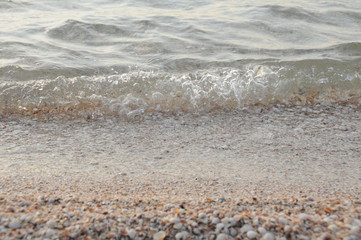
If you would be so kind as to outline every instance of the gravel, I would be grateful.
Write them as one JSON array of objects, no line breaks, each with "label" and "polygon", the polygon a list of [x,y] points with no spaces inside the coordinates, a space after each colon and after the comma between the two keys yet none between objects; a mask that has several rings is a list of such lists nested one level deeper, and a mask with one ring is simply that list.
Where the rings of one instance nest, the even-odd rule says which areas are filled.
[{"label": "gravel", "polygon": [[260,239],[265,240],[288,239],[335,239],[354,240],[361,239],[361,160],[361,115],[358,107],[351,106],[314,106],[312,110],[305,112],[300,108],[269,110],[249,110],[208,114],[207,118],[194,116],[155,116],[137,121],[127,122],[119,119],[79,120],[59,120],[1,119],[0,128],[0,238],[9,239],[83,239],[87,238],[100,239]]}]

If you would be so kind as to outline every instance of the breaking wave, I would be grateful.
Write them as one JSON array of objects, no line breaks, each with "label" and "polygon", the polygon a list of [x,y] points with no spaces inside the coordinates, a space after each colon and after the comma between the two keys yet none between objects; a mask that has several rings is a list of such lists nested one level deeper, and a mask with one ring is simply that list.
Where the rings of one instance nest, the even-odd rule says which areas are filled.
[{"label": "breaking wave", "polygon": [[[293,105],[322,104],[331,104],[336,102],[345,101],[355,104],[360,104],[361,88],[361,78],[358,62],[345,63],[329,60],[309,60],[289,63],[254,65],[248,65],[241,68],[220,68],[213,70],[201,70],[185,73],[170,73],[158,71],[147,71],[137,70],[126,73],[102,76],[88,76],[68,77],[60,76],[53,79],[46,79],[23,81],[7,81],[0,83],[0,114],[5,115],[35,115],[62,116],[66,115],[79,116],[118,116],[129,118],[156,112],[174,114],[189,113],[200,114],[218,110],[234,110],[257,105],[270,106],[277,104]],[[346,71],[342,71],[345,64],[349,66]]]}]

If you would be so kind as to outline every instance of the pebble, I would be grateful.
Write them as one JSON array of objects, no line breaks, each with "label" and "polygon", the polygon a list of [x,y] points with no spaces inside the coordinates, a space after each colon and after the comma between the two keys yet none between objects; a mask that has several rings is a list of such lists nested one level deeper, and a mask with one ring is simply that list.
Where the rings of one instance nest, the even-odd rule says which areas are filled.
[{"label": "pebble", "polygon": [[267,230],[263,227],[259,227],[258,230],[258,232],[262,235],[266,234],[267,232]]},{"label": "pebble", "polygon": [[227,240],[231,238],[227,235],[223,233],[222,233],[218,235],[216,239],[217,240]]},{"label": "pebble", "polygon": [[326,217],[322,220],[325,222],[329,224],[333,223],[332,222],[332,219],[328,217]]},{"label": "pebble", "polygon": [[52,238],[56,233],[56,231],[52,229],[48,229],[46,232],[45,236],[48,238]]},{"label": "pebble", "polygon": [[361,231],[361,226],[353,226],[352,228],[351,226],[350,232],[351,234],[356,235],[360,233]]},{"label": "pebble", "polygon": [[229,233],[232,237],[236,237],[238,233],[236,229],[232,228],[229,229]]},{"label": "pebble", "polygon": [[77,232],[72,232],[74,233],[70,233],[69,236],[70,238],[75,239],[79,236],[79,233]]},{"label": "pebble", "polygon": [[328,229],[334,232],[337,231],[338,227],[337,225],[333,224],[332,224],[328,226]]},{"label": "pebble", "polygon": [[2,233],[6,234],[8,231],[8,229],[2,226],[0,226],[0,233]]},{"label": "pebble", "polygon": [[189,236],[189,233],[185,231],[184,231],[177,233],[175,237],[177,240],[187,240]]},{"label": "pebble", "polygon": [[219,232],[223,231],[225,229],[225,225],[222,223],[218,223],[216,226],[216,231]]},{"label": "pebble", "polygon": [[248,232],[249,231],[253,231],[253,227],[251,225],[247,224],[245,225],[240,229],[241,233]]},{"label": "pebble", "polygon": [[173,225],[173,228],[178,230],[182,228],[183,226],[183,224],[181,223],[177,223]]},{"label": "pebble", "polygon": [[216,217],[212,219],[212,224],[216,224],[215,225],[219,223],[220,223],[220,219],[217,217]]},{"label": "pebble", "polygon": [[317,239],[320,240],[331,240],[332,238],[332,236],[328,233],[324,233]]},{"label": "pebble", "polygon": [[252,230],[247,232],[247,236],[249,239],[253,239],[257,238],[258,235],[257,232],[256,232]]},{"label": "pebble", "polygon": [[308,219],[308,215],[304,213],[300,213],[298,216],[300,220],[307,220]]},{"label": "pebble", "polygon": [[26,215],[22,215],[20,218],[20,220],[26,223],[31,221],[31,217]]},{"label": "pebble", "polygon": [[345,237],[341,240],[354,240],[354,238],[352,237]]},{"label": "pebble", "polygon": [[45,197],[43,196],[39,196],[37,199],[38,202],[42,202],[45,201]]},{"label": "pebble", "polygon": [[199,229],[197,228],[193,228],[193,233],[196,235],[200,235],[201,233]]},{"label": "pebble", "polygon": [[280,223],[286,225],[288,224],[288,220],[283,218],[279,218],[278,221]]},{"label": "pebble", "polygon": [[180,222],[180,219],[178,218],[171,218],[170,221],[171,223],[176,224]]},{"label": "pebble", "polygon": [[157,233],[153,235],[153,240],[162,240],[167,236],[166,232],[162,231],[161,231],[157,232]]},{"label": "pebble", "polygon": [[21,222],[17,220],[12,220],[14,221],[10,222],[9,227],[11,229],[20,229],[21,227]]},{"label": "pebble", "polygon": [[287,224],[284,228],[284,232],[287,233],[291,232],[292,231],[292,227],[288,225]]},{"label": "pebble", "polygon": [[57,227],[57,223],[54,221],[51,220],[47,222],[47,226],[50,228],[55,229]]},{"label": "pebble", "polygon": [[[235,239],[282,240],[281,236],[297,236],[297,239],[314,239],[323,240],[336,239],[351,240],[360,239],[361,227],[359,212],[350,210],[359,207],[352,205],[346,207],[344,202],[335,203],[326,200],[322,202],[317,200],[312,201],[302,200],[290,206],[287,200],[274,204],[269,199],[265,205],[259,198],[257,202],[242,202],[236,208],[226,205],[233,200],[221,203],[213,201],[206,202],[204,206],[200,206],[195,203],[182,203],[183,212],[180,216],[179,203],[168,207],[157,202],[153,206],[151,201],[146,203],[140,202],[135,206],[123,201],[120,209],[120,202],[96,202],[62,201],[55,204],[44,204],[34,210],[30,210],[32,205],[28,203],[24,204],[17,202],[6,204],[15,209],[19,206],[26,206],[20,216],[10,212],[5,212],[0,218],[0,238],[38,238],[61,239],[78,238],[83,235],[88,236],[93,239],[110,238],[116,238],[118,229],[122,229],[121,236],[130,239],[153,239],[157,240],[172,239],[183,240],[192,237],[202,239]],[[331,206],[333,210],[332,215],[317,212],[325,206]],[[307,213],[296,213],[303,208]],[[78,208],[85,208],[81,213]],[[240,205],[242,210],[238,211]],[[291,214],[287,215],[291,210]]]},{"label": "pebble", "polygon": [[274,240],[274,235],[272,233],[266,232],[268,233],[265,233],[261,239],[262,240]]},{"label": "pebble", "polygon": [[136,231],[134,229],[130,229],[128,232],[128,236],[130,239],[134,239],[136,236]]},{"label": "pebble", "polygon": [[208,216],[204,213],[200,213],[198,216],[198,218],[202,219],[207,217]]}]

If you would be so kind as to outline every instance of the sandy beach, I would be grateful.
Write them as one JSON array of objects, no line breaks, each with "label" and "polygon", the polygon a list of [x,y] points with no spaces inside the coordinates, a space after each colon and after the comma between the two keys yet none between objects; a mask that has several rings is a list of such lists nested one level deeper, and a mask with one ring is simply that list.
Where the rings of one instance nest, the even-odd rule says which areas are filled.
[{"label": "sandy beach", "polygon": [[130,121],[112,118],[105,119],[43,120],[0,118],[0,239],[32,239],[36,238],[61,239],[291,239],[361,239],[361,115],[359,105],[320,106],[262,109],[214,113],[201,116],[167,116],[153,115]]}]

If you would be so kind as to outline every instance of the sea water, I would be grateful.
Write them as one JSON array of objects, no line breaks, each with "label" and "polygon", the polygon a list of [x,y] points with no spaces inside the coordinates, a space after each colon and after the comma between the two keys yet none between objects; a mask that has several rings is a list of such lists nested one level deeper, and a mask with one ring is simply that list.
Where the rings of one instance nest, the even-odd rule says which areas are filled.
[{"label": "sea water", "polygon": [[194,0],[190,1],[138,0],[53,1],[45,0],[30,1],[26,0],[0,0],[0,116],[52,115],[57,116],[72,115],[79,116],[88,115],[97,116],[112,115],[129,118],[154,112],[175,114],[190,113],[205,113],[217,110],[233,110],[256,105],[331,104],[344,101],[360,104],[361,88],[361,0],[323,1],[299,0],[295,1],[278,1]]}]

